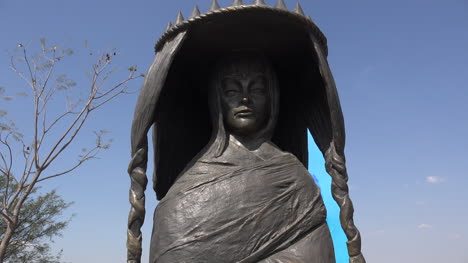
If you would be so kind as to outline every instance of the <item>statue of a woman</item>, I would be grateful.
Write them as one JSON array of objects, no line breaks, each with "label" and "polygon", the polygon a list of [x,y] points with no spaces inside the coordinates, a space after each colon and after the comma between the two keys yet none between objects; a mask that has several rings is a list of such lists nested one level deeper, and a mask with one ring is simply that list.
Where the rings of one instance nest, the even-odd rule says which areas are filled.
[{"label": "statue of a woman", "polygon": [[279,110],[279,92],[274,70],[266,61],[256,57],[239,54],[235,55],[217,66],[213,75],[210,100],[213,128],[212,139],[204,151],[197,156],[178,177],[156,209],[149,262],[335,262],[331,237],[325,220],[326,212],[317,186],[305,167],[294,155],[283,151],[270,141],[273,134]]},{"label": "statue of a woman", "polygon": [[344,163],[344,130],[342,114],[334,82],[326,60],[326,39],[313,22],[302,14],[299,6],[294,13],[284,9],[282,0],[276,7],[270,7],[257,0],[255,5],[242,5],[241,1],[233,1],[236,6],[220,9],[215,0],[208,13],[200,15],[197,7],[189,20],[184,21],[180,13],[174,26],[169,27],[156,46],[156,57],[148,73],[139,98],[132,127],[132,160],[129,167],[132,183],[130,194],[132,209],[129,217],[128,240],[128,262],[141,262],[141,227],[144,217],[144,191],[147,183],[146,172],[148,150],[147,133],[152,125],[155,163],[153,186],[160,201],[155,211],[149,263],[182,262],[304,262],[335,263],[333,246],[326,221],[326,211],[318,188],[307,169],[307,133],[309,129],[326,160],[327,171],[333,178],[333,196],[341,207],[341,221],[348,238],[349,262],[365,262],[360,251],[360,236],[352,221],[352,205],[348,196],[346,169]]}]

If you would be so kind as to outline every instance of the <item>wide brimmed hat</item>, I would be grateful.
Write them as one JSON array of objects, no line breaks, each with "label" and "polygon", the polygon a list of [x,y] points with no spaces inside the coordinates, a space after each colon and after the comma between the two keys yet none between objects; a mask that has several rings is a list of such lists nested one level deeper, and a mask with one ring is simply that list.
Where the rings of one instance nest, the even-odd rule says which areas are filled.
[{"label": "wide brimmed hat", "polygon": [[[156,52],[160,51],[164,44],[179,33],[185,31],[191,32],[189,38],[194,38],[193,41],[201,41],[203,45],[196,48],[211,47],[215,47],[209,51],[230,48],[239,48],[239,45],[251,48],[251,45],[257,45],[258,47],[269,48],[273,45],[278,47],[282,45],[290,46],[300,35],[299,30],[307,33],[311,32],[324,50],[325,55],[328,55],[327,43],[327,39],[310,17],[305,15],[299,3],[298,2],[293,10],[289,10],[283,0],[279,0],[275,6],[267,6],[263,0],[257,1],[253,4],[249,5],[245,4],[240,0],[236,1],[229,7],[221,8],[216,0],[214,0],[206,13],[201,14],[197,5],[195,6],[189,18],[185,20],[181,12],[179,12],[174,23],[169,22],[165,31],[159,39],[155,47]],[[241,39],[229,38],[230,35],[241,36]],[[281,41],[278,43],[266,40],[272,40]]]},{"label": "wide brimmed hat", "polygon": [[[169,137],[183,136],[178,140],[184,148],[181,154],[172,140],[167,153],[163,141],[155,149],[160,153],[159,162],[167,158],[171,160],[183,159],[185,165],[210,138],[206,136],[211,128],[207,105],[208,77],[217,61],[236,52],[254,52],[268,58],[274,66],[280,82],[281,112],[274,141],[293,153],[307,166],[307,127],[311,130],[320,149],[324,152],[332,141],[333,119],[337,127],[344,127],[338,99],[331,74],[326,59],[328,50],[326,38],[309,16],[305,16],[299,3],[292,11],[288,9],[283,0],[279,0],[275,6],[267,6],[263,0],[250,5],[245,5],[240,1],[233,1],[232,6],[221,8],[216,0],[214,0],[207,12],[202,14],[196,5],[189,19],[185,20],[180,11],[174,23],[169,24],[155,46],[156,56],[145,80],[136,109],[132,130],[132,148],[133,154],[146,143],[146,134],[153,123],[159,127],[155,139],[167,132]],[[170,168],[171,176],[159,176],[155,186],[159,198],[163,197],[175,178],[184,166],[177,165],[178,169]],[[336,108],[337,118],[331,117],[331,107]],[[158,167],[157,173],[164,173],[164,163]],[[286,139],[292,136],[297,140]],[[327,95],[327,90],[333,92]],[[173,151],[173,156],[167,155]]]}]

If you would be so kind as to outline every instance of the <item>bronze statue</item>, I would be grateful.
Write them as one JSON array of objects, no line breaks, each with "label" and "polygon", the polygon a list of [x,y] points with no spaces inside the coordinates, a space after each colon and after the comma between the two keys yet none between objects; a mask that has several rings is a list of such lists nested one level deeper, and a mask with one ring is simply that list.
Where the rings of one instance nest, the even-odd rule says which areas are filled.
[{"label": "bronze statue", "polygon": [[160,201],[155,211],[150,253],[150,263],[179,262],[335,262],[333,246],[326,221],[326,211],[318,188],[307,169],[307,133],[309,129],[326,160],[326,167],[333,180],[332,187],[333,196],[341,208],[340,218],[348,240],[350,262],[365,262],[360,250],[360,236],[352,220],[353,208],[348,194],[346,169],[344,159],[344,124],[336,88],[326,58],[327,52],[326,39],[310,18],[305,17],[299,5],[291,13],[280,0],[275,7],[268,6],[261,0],[252,5],[243,5],[242,1],[234,1],[232,7],[220,8],[215,0],[207,13],[202,14],[195,8],[190,19],[186,20],[179,14],[174,25],[170,25],[156,45],[156,57],[148,72],[136,107],[132,130],[132,159],[129,166],[131,179],[130,200],[132,207],[129,217],[127,248],[129,262],[141,262],[141,228],[145,213],[144,206],[148,149],[147,133],[152,125],[155,159],[153,186]]}]

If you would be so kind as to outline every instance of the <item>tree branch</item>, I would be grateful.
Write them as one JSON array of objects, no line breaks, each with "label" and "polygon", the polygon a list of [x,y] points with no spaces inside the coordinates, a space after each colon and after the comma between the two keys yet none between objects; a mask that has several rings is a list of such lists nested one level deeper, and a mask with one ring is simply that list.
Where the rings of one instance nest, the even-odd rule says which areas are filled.
[{"label": "tree branch", "polygon": [[[98,100],[103,97],[104,97],[110,93],[111,93],[117,89],[121,86],[125,84],[129,81],[138,77],[134,77],[134,72],[132,71],[128,77],[124,80],[119,83],[112,88],[100,95],[99,96],[95,96],[95,99]],[[124,89],[126,88],[128,87],[124,87]]]},{"label": "tree branch", "polygon": [[117,96],[124,93],[124,89],[114,94],[103,101],[96,105],[91,108],[90,107],[90,111],[94,110],[100,107]]},{"label": "tree branch", "polygon": [[7,211],[4,207],[4,209],[2,209],[1,214],[4,219],[10,224],[14,224],[14,223],[10,217],[7,213]]},{"label": "tree branch", "polygon": [[78,114],[78,112],[73,112],[69,110],[70,111],[65,112],[54,120],[47,128],[45,131],[46,134],[56,123],[57,123],[63,118],[67,115],[70,114]]},{"label": "tree branch", "polygon": [[33,75],[31,68],[26,51],[26,48],[23,48],[23,56],[27,65],[28,70],[29,70],[31,82],[32,84],[33,91],[36,92],[35,86],[36,84],[36,80],[35,75]]},{"label": "tree branch", "polygon": [[[82,109],[78,115],[75,119],[69,126],[67,130],[65,132],[58,140],[52,148],[52,149],[44,160],[43,167],[47,167],[54,158],[58,155],[53,156],[55,151],[67,136],[73,128],[81,118],[83,116],[83,118],[79,126],[74,134],[76,135],[76,134],[79,130],[86,119],[89,113],[89,106],[92,100],[90,98],[87,103]],[[66,144],[65,149],[66,147],[69,144]],[[83,115],[84,113],[85,115],[84,117]],[[62,150],[64,149],[63,147]]]},{"label": "tree branch", "polygon": [[[41,178],[37,180],[37,183],[53,178],[58,177],[60,176],[71,172],[80,166],[86,161],[96,157],[96,156],[99,152],[100,147],[96,147],[91,150],[80,159],[77,164],[65,171]],[[90,155],[94,151],[97,150],[94,154]]]},{"label": "tree branch", "polygon": [[34,133],[34,140],[33,144],[34,152],[34,157],[33,157],[36,168],[39,168],[39,156],[38,137],[38,119],[39,115],[38,110],[39,103],[37,95],[37,94],[35,91],[34,98],[34,129],[33,127]]},{"label": "tree branch", "polygon": [[13,57],[11,57],[10,62],[11,60],[10,64],[10,68],[22,78],[31,88],[32,90],[33,88],[33,83],[29,81],[30,80],[26,78],[22,72],[17,69],[14,62],[13,61]]},{"label": "tree branch", "polygon": [[[82,126],[86,120],[89,115],[90,111],[89,109],[86,109],[86,113],[85,114],[82,118],[80,122],[73,133],[65,144],[49,159],[48,159],[47,163],[45,160],[44,163],[43,167],[44,169],[47,168],[50,164],[50,163],[54,161],[62,151],[66,149],[68,146],[74,139],[82,127]],[[65,138],[68,134],[71,129],[70,130],[66,132],[62,138]],[[90,106],[88,105],[86,108],[87,108]]]},{"label": "tree branch", "polygon": [[11,170],[13,163],[13,159],[12,150],[10,145],[8,142],[8,138],[10,134],[11,136],[11,132],[9,132],[5,137],[4,139],[0,137],[0,143],[4,145],[7,148],[8,152],[8,157],[9,161],[7,164],[7,160],[5,158],[4,154],[0,151],[0,156],[3,161],[5,166],[4,170],[4,172],[2,168],[2,173],[5,173],[6,177],[6,184],[4,197],[3,204],[4,209],[6,209],[9,193],[10,184]]},{"label": "tree branch", "polygon": [[[45,56],[51,63],[50,69],[49,70],[47,74],[43,84],[42,86],[42,90],[45,90],[47,86],[47,84],[52,74],[55,64],[56,60],[55,55],[55,49],[53,49],[53,58],[51,59],[47,58],[47,56]],[[39,97],[42,96],[42,93],[41,93]]]}]

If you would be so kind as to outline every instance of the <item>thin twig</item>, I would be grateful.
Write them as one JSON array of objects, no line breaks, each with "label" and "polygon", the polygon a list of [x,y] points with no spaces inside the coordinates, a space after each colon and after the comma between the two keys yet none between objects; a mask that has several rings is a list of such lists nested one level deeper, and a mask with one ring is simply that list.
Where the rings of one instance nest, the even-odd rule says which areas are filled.
[{"label": "thin twig", "polygon": [[33,91],[36,92],[35,87],[36,78],[35,77],[32,72],[31,68],[26,52],[26,48],[23,48],[23,52],[24,56],[23,56],[27,65],[30,75],[30,78],[32,81],[31,80]]},{"label": "thin twig", "polygon": [[[46,56],[45,57],[52,63],[48,72],[44,81],[44,84],[42,86],[42,90],[45,90],[48,82],[52,74],[53,70],[54,69],[56,60],[55,59],[55,48],[53,51],[53,57],[54,58],[50,59]],[[41,92],[40,97],[42,94]]]},{"label": "thin twig", "polygon": [[7,148],[9,157],[9,160],[8,165],[3,153],[0,152],[1,159],[3,160],[5,166],[6,184],[4,198],[4,208],[6,208],[7,199],[9,195],[10,180],[11,174],[11,169],[13,165],[13,159],[12,150],[10,145],[8,142],[8,138],[10,134],[11,136],[11,132],[6,135],[4,139],[0,140],[0,144],[1,143]]},{"label": "thin twig", "polygon": [[117,96],[125,92],[122,91],[124,90],[120,91],[114,94],[105,100],[94,106],[90,108],[90,111],[92,111],[100,107]]},{"label": "thin twig", "polygon": [[[90,159],[95,158],[98,153],[100,148],[98,147],[96,147],[91,150],[85,155],[83,156],[81,160],[79,160],[77,164],[67,170],[64,171],[56,174],[44,177],[37,180],[37,183],[53,178],[58,177],[60,176],[71,172],[80,166],[85,162]],[[91,152],[96,151],[94,150],[98,150],[92,155],[90,155]]]},{"label": "thin twig", "polygon": [[46,167],[50,164],[50,159],[54,154],[55,151],[66,137],[67,137],[70,132],[79,120],[82,118],[83,114],[85,114],[85,116],[81,123],[80,127],[84,122],[85,121],[89,113],[88,107],[89,108],[91,101],[92,100],[88,100],[87,104],[84,106],[78,115],[74,120],[69,126],[67,130],[65,132],[59,139],[52,148],[52,149],[44,160],[44,162],[43,166]]},{"label": "thin twig", "polygon": [[134,77],[134,73],[132,70],[132,72],[127,78],[116,85],[112,88],[100,95],[95,97],[96,101],[97,100],[103,97],[117,89],[121,86],[128,82],[129,81],[137,78],[139,77]]},{"label": "thin twig", "polygon": [[57,123],[63,118],[67,115],[70,114],[78,114],[78,112],[66,111],[68,112],[65,112],[54,120],[47,128],[45,131],[46,134],[56,123]]},{"label": "thin twig", "polygon": [[10,68],[22,78],[32,89],[33,87],[33,86],[32,82],[28,81],[30,80],[26,78],[22,72],[17,69],[14,62],[13,61],[13,57],[11,57],[10,60],[11,61],[10,64]]},{"label": "thin twig", "polygon": [[87,109],[86,112],[81,121],[75,129],[75,130],[66,143],[46,162],[45,160],[43,166],[44,169],[48,167],[50,164],[52,162],[59,156],[61,152],[63,152],[74,139],[82,127],[82,126],[86,120],[91,110]]}]

